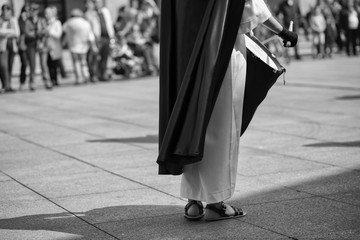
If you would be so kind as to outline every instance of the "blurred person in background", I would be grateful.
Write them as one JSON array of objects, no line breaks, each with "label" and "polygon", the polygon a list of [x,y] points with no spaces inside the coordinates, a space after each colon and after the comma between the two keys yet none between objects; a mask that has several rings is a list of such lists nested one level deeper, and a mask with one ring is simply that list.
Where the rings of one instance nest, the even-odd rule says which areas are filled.
[{"label": "blurred person in background", "polygon": [[130,1],[131,5],[129,6],[123,6],[119,8],[118,15],[117,19],[114,25],[115,30],[116,32],[116,36],[119,38],[125,38],[129,34],[133,27],[133,25],[137,23],[138,9],[133,6],[138,6],[138,5],[134,3],[138,1]]},{"label": "blurred person in background", "polygon": [[97,14],[96,19],[100,28],[96,29],[93,29],[97,41],[97,45],[99,50],[98,57],[99,61],[98,62],[98,75],[99,81],[109,81],[109,76],[107,73],[107,67],[108,59],[110,55],[111,50],[110,45],[112,40],[113,42],[115,35],[113,22],[111,16],[109,9],[104,6],[104,0],[94,0],[95,8]]},{"label": "blurred person in background", "polygon": [[[61,76],[63,79],[67,78],[67,75],[63,61],[62,54],[61,57],[58,61],[58,71],[59,71]],[[54,6],[52,6],[52,7],[54,11],[54,16],[56,19],[60,19],[58,17],[58,9]],[[61,36],[61,40],[62,42],[62,38]]]},{"label": "blurred person in background", "polygon": [[332,4],[330,0],[320,0],[319,3],[320,6],[326,22],[325,37],[325,53],[326,57],[332,57],[333,52],[333,48],[336,41],[337,33],[336,20],[332,10],[331,5]]},{"label": "blurred person in background", "polygon": [[356,6],[355,2],[353,1],[345,1],[341,12],[341,23],[342,27],[345,31],[346,39],[346,52],[348,56],[353,55],[358,55],[357,48],[357,42],[359,35],[359,14],[355,6]]},{"label": "blurred person in background", "polygon": [[30,8],[29,4],[25,4],[22,8],[18,20],[19,27],[20,31],[20,35],[18,45],[18,52],[20,60],[21,65],[20,70],[20,83],[19,90],[21,91],[23,88],[26,81],[26,71],[28,63],[27,58],[26,48],[25,37],[25,24],[29,14]]},{"label": "blurred person in background", "polygon": [[134,54],[132,58],[140,58],[144,59],[144,63],[142,67],[142,75],[154,75],[158,74],[158,63],[156,57],[155,59],[154,44],[159,43],[159,35],[158,37],[159,29],[158,23],[159,15],[159,9],[153,0],[143,0],[145,1],[132,0],[129,7],[124,7],[120,8],[118,18],[115,24],[116,35],[118,42],[129,46]]},{"label": "blurred person in background", "polygon": [[14,22],[12,15],[11,9],[8,4],[4,4],[1,8],[0,25],[0,76],[2,87],[1,92],[6,92],[6,93],[16,91],[11,88],[10,76],[9,55],[14,54],[8,51],[14,51],[12,48],[16,46],[16,42],[13,47],[14,41],[13,43],[14,38],[18,37],[19,33],[18,24],[16,20]]},{"label": "blurred person in background", "polygon": [[125,34],[121,32],[123,31],[128,24],[128,23],[132,21],[131,17],[128,10],[129,8],[126,6],[121,6],[118,10],[118,15],[116,20],[114,24],[115,34],[117,38],[122,38]]},{"label": "blurred person in background", "polygon": [[[289,27],[291,20],[293,23],[293,29],[296,33],[298,31],[302,18],[298,4],[295,0],[283,0],[280,4],[278,10],[276,11],[276,15],[281,19],[284,26]],[[297,44],[294,48],[295,54],[295,58],[300,61],[301,57],[301,55],[300,57],[298,47]],[[285,49],[285,55],[288,55],[288,51],[289,50]]]},{"label": "blurred person in background", "polygon": [[310,19],[310,26],[312,30],[313,40],[312,42],[313,46],[313,56],[314,58],[318,57],[323,58],[325,57],[325,39],[326,21],[324,16],[322,12],[322,9],[320,5],[316,5],[312,11],[312,13]]},{"label": "blurred person in background", "polygon": [[53,86],[59,86],[58,79],[58,70],[60,70],[60,63],[62,56],[62,44],[61,40],[62,34],[62,26],[61,22],[57,18],[57,10],[55,6],[45,8],[45,18],[47,22],[47,31],[48,37],[47,44],[49,49],[47,63],[49,71],[50,78]]},{"label": "blurred person in background", "polygon": [[[71,18],[64,23],[63,28],[65,35],[65,40],[68,47],[71,53],[76,81],[75,84],[79,84],[81,82],[87,82],[87,77],[88,75],[86,65],[86,57],[88,52],[90,51],[97,54],[97,49],[95,39],[90,23],[84,19],[84,13],[79,9],[73,9],[71,12]],[[80,78],[81,75],[82,81]]]},{"label": "blurred person in background", "polygon": [[345,36],[340,24],[340,15],[342,8],[341,1],[337,0],[327,0],[328,5],[333,15],[335,21],[336,31],[336,37],[335,41],[337,46],[338,52],[339,53],[341,53],[343,50],[345,40]]},{"label": "blurred person in background", "polygon": [[20,31],[18,21],[12,14],[11,8],[8,5],[7,10],[7,14],[6,19],[8,19],[10,28],[16,29],[15,30],[16,35],[8,38],[7,40],[8,60],[8,72],[9,80],[8,79],[9,90],[7,90],[13,92],[15,91],[12,87],[12,75],[13,65],[15,57],[18,53],[18,42],[20,35]]},{"label": "blurred person in background", "polygon": [[49,78],[49,70],[47,64],[48,53],[49,51],[47,44],[48,36],[47,28],[47,24],[45,19],[39,16],[39,10],[40,6],[36,3],[32,3],[30,7],[30,15],[26,21],[25,26],[25,41],[27,49],[27,53],[28,61],[30,68],[30,76],[29,87],[31,91],[35,91],[34,78],[35,80],[36,60],[36,54],[38,53],[40,61],[40,65],[41,69],[42,77],[45,87],[48,90],[52,89],[52,85]]},{"label": "blurred person in background", "polygon": [[[95,36],[94,32],[100,32],[100,24],[98,20],[98,15],[95,9],[95,5],[93,1],[94,0],[86,0],[85,2],[85,6],[86,10],[84,14],[85,19],[88,21],[91,27],[91,30]],[[98,79],[98,52],[93,51],[93,50],[94,49],[90,48],[87,54],[87,61],[90,77],[90,82],[94,83],[99,80]]]},{"label": "blurred person in background", "polygon": [[152,74],[153,75],[158,74],[159,69],[154,55],[154,44],[159,43],[159,31],[158,27],[159,13],[159,9],[156,4],[153,0],[144,0],[139,11],[138,16],[138,21],[140,29],[142,36],[146,39],[145,52],[145,58],[148,66],[147,67],[148,74]]}]

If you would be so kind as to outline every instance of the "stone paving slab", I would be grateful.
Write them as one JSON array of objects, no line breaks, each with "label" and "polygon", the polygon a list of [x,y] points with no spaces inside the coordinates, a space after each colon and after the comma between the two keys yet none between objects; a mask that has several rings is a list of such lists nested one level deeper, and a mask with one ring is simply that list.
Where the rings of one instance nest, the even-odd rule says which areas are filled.
[{"label": "stone paving slab", "polygon": [[[240,220],[214,222],[208,223],[203,221],[197,222],[190,222],[184,219],[181,212],[180,214],[166,215],[159,217],[147,217],[113,223],[105,223],[96,225],[118,236],[122,239],[193,239],[271,239],[286,239],[286,237],[265,229],[261,229],[254,225],[245,223]],[[169,212],[171,212],[171,206],[163,206],[169,208]],[[136,207],[132,210],[136,211]]]},{"label": "stone paving slab", "polygon": [[359,222],[360,208],[355,209],[350,205],[325,199],[321,197],[314,197],[310,198],[272,203],[246,206],[252,215],[247,217],[244,221],[278,232],[291,237],[298,238],[301,236],[309,236],[313,235],[321,236],[325,236],[330,232],[335,233],[339,231],[359,229]]},{"label": "stone paving slab", "polygon": [[109,158],[107,159],[114,161],[120,156],[126,156],[130,158],[134,158],[133,155],[141,151],[138,147],[131,144],[120,144],[115,142],[109,141],[105,141],[94,139],[89,139],[84,143],[65,145],[57,146],[53,146],[52,149],[68,155],[88,160],[92,159],[96,160]]},{"label": "stone paving slab", "polygon": [[88,239],[114,239],[103,232],[83,221],[56,205],[41,196],[26,188],[1,173],[0,177],[6,179],[6,181],[0,181],[0,212],[0,235],[2,240],[27,239],[84,239],[84,235]]},{"label": "stone paving slab", "polygon": [[[118,191],[108,192],[88,194],[70,196],[54,198],[54,201],[70,210],[81,214],[88,221],[94,224],[98,223],[119,221],[124,220],[130,220],[140,218],[160,217],[164,215],[183,214],[184,205],[186,201],[182,200],[176,196],[169,195],[155,189],[147,188],[143,188],[141,189],[124,190]],[[172,207],[170,210],[164,206],[168,205]]]},{"label": "stone paving slab", "polygon": [[0,236],[9,239],[45,239],[273,239],[358,239],[360,235],[359,171],[360,165],[359,120],[360,58],[337,57],[332,60],[320,61],[305,60],[287,65],[286,86],[282,85],[282,79],[270,90],[267,98],[259,108],[249,128],[241,140],[239,166],[235,193],[228,203],[243,207],[248,213],[247,218],[212,223],[187,221],[182,217],[186,200],[179,197],[180,177],[158,176],[156,163],[158,134],[158,80],[154,77],[132,80],[117,80],[107,83],[90,84],[75,87],[70,83],[73,79],[60,80],[61,87],[46,92],[41,86],[35,93],[24,91],[20,93],[0,95],[0,170],[14,179],[0,173]]},{"label": "stone paving slab", "polygon": [[242,151],[244,158],[239,161],[238,173],[244,176],[255,176],[272,174],[281,173],[301,171],[326,168],[330,166],[317,162],[313,162],[298,158],[295,156],[287,155],[283,155],[280,151],[280,153],[269,151],[263,150],[251,149],[246,151]]},{"label": "stone paving slab", "polygon": [[134,189],[143,188],[143,186],[133,182],[127,180],[121,179],[115,176],[102,172],[89,172],[87,173],[81,173],[74,175],[67,175],[33,179],[31,180],[24,180],[27,184],[35,189],[40,192],[44,193],[51,198],[86,194],[107,192],[116,191],[122,191],[130,189]]}]

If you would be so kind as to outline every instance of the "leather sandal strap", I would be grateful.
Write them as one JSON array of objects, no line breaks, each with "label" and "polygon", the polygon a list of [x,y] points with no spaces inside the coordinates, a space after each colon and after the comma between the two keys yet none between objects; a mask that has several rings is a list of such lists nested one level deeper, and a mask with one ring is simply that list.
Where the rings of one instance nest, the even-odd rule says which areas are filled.
[{"label": "leather sandal strap", "polygon": [[233,216],[240,216],[244,215],[244,211],[240,208],[235,207],[233,206],[229,206],[232,207],[234,209],[235,215]]},{"label": "leather sandal strap", "polygon": [[221,206],[221,208],[216,207],[212,204],[208,204],[206,207],[206,209],[212,210],[213,211],[220,215],[222,217],[227,217],[228,215],[226,213],[226,207],[224,203],[222,203]]},{"label": "leather sandal strap", "polygon": [[185,207],[185,211],[187,212],[190,207],[195,204],[198,207],[200,215],[201,214],[203,214],[204,210],[204,209],[203,205],[201,201],[192,200],[190,201],[189,201]]},{"label": "leather sandal strap", "polygon": [[229,206],[234,209],[235,214],[234,215],[230,215],[226,214],[226,207],[225,203],[222,202],[221,204],[221,208],[215,207],[215,206],[211,204],[206,206],[206,209],[212,210],[213,211],[220,215],[221,217],[240,216],[244,215],[244,211],[240,208],[235,207],[233,206]]}]

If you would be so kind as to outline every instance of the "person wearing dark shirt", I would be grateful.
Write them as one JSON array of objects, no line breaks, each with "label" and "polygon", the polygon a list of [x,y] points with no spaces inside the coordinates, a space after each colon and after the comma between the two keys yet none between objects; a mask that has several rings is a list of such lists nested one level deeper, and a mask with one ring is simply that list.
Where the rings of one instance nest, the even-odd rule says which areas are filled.
[{"label": "person wearing dark shirt", "polygon": [[98,31],[94,30],[94,33],[98,43],[99,54],[98,55],[99,59],[98,66],[98,73],[99,81],[108,81],[107,68],[107,64],[108,60],[111,50],[110,45],[113,40],[115,35],[114,30],[113,23],[111,18],[110,11],[104,5],[102,0],[94,0],[95,7],[99,23],[98,25],[99,27]]},{"label": "person wearing dark shirt", "polygon": [[[296,33],[297,32],[300,26],[301,16],[300,10],[298,4],[293,0],[284,0],[279,6],[278,10],[275,15],[282,15],[283,22],[284,26],[289,27],[291,20],[293,23],[293,29]],[[296,45],[294,48],[295,54],[295,58],[299,60],[301,58],[299,54],[298,48]]]},{"label": "person wearing dark shirt", "polygon": [[20,73],[20,89],[18,90],[22,90],[25,83],[26,79],[27,59],[26,51],[25,36],[25,28],[26,20],[28,17],[30,6],[26,4],[22,7],[20,15],[18,19],[19,27],[20,31],[20,35],[18,44],[20,61],[21,62]]},{"label": "person wearing dark shirt", "polygon": [[49,70],[47,64],[47,59],[49,50],[47,45],[48,37],[48,33],[46,27],[46,22],[44,18],[39,17],[39,5],[32,2],[30,9],[30,15],[25,24],[25,41],[27,49],[27,55],[30,68],[30,78],[29,87],[31,91],[35,90],[34,80],[35,76],[36,62],[36,53],[40,54],[39,55],[41,71],[42,71],[42,77],[46,89],[52,89],[52,85],[49,78]]}]

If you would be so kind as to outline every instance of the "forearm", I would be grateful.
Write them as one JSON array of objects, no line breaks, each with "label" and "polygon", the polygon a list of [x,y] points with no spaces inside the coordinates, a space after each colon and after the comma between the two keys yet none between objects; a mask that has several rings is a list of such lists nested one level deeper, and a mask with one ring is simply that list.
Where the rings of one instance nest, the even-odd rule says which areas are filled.
[{"label": "forearm", "polygon": [[0,29],[0,37],[4,38],[7,37],[11,37],[16,36],[16,32],[12,29]]},{"label": "forearm", "polygon": [[282,26],[274,17],[270,17],[270,18],[262,24],[265,26],[277,35],[283,39],[284,46],[287,47],[294,47],[297,43],[298,39],[298,35],[294,32],[292,32],[291,26],[289,31],[288,29],[287,31],[286,27]]},{"label": "forearm", "polygon": [[50,36],[55,38],[60,39],[62,35],[62,27],[60,22],[57,23],[52,26],[54,27],[49,28],[49,34]]},{"label": "forearm", "polygon": [[282,31],[284,27],[273,17],[270,17],[268,20],[263,23],[263,25],[273,32],[273,33],[278,34]]}]

